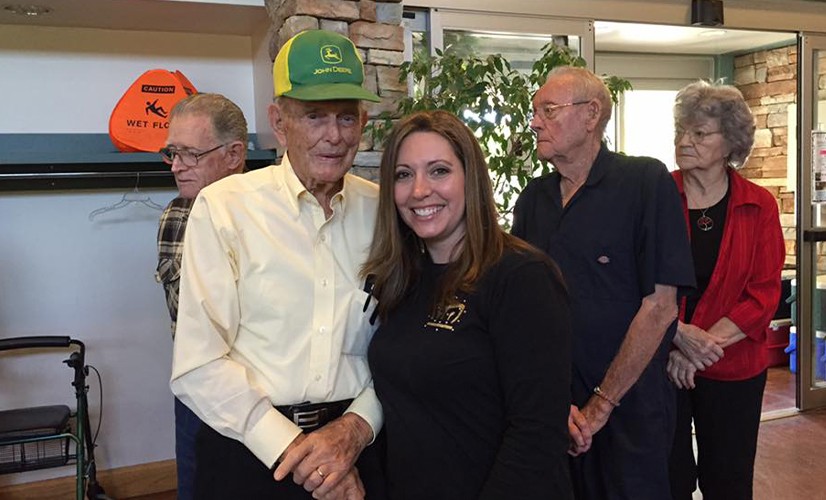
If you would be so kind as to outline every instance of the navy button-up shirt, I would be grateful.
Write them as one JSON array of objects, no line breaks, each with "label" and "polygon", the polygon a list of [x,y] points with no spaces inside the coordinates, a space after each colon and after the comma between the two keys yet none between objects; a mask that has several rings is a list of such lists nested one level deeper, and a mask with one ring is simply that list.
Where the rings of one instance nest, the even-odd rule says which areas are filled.
[{"label": "navy button-up shirt", "polygon": [[[694,275],[690,248],[679,196],[674,183],[663,164],[656,159],[626,156],[611,152],[603,145],[584,184],[563,209],[561,200],[560,173],[553,172],[530,182],[517,202],[514,213],[513,233],[548,253],[560,265],[571,296],[574,322],[573,356],[575,375],[587,390],[599,384],[620,346],[631,322],[641,306],[642,298],[654,292],[655,283],[681,288],[694,286]],[[667,333],[655,358],[665,362],[676,327],[676,321]]]}]

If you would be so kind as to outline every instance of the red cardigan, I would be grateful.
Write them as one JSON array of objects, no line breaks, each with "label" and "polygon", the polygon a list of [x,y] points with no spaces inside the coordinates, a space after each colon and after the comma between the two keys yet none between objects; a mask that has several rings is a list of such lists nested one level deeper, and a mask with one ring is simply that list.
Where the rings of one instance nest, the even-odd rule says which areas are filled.
[{"label": "red cardigan", "polygon": [[[729,169],[730,197],[718,259],[707,288],[699,300],[692,318],[692,324],[707,330],[724,316],[734,322],[747,337],[725,348],[723,358],[713,365],[694,375],[710,379],[728,381],[748,379],[757,375],[767,368],[766,330],[776,310],[780,294],[780,277],[785,257],[785,248],[779,217],[777,201],[767,190],[741,177],[736,171]],[[688,210],[681,171],[675,171],[672,175],[682,198],[684,214],[689,228]],[[680,309],[680,319],[684,320],[685,304],[683,299]]]}]

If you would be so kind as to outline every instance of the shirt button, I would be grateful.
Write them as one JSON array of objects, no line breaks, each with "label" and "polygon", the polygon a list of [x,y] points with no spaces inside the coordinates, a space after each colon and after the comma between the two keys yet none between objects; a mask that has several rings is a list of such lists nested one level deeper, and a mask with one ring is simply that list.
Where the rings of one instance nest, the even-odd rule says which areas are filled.
[{"label": "shirt button", "polygon": [[320,327],[318,331],[319,331],[320,334],[324,334],[326,331],[326,327],[322,326],[323,327]]},{"label": "shirt button", "polygon": [[321,236],[320,234],[320,240],[321,242],[325,242],[326,240],[326,235],[322,234]]},{"label": "shirt button", "polygon": [[322,279],[321,282],[322,287],[327,287],[328,283],[327,279]]},{"label": "shirt button", "polygon": [[317,382],[321,380],[321,376],[320,374],[316,374],[314,378],[315,381]]}]

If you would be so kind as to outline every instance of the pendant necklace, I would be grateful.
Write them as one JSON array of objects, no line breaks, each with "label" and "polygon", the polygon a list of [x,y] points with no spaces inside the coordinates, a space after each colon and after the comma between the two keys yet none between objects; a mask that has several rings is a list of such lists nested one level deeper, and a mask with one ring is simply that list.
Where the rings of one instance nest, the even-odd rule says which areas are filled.
[{"label": "pendant necklace", "polygon": [[696,223],[699,229],[705,232],[709,231],[713,228],[714,224],[713,219],[706,215],[706,211],[711,207],[707,207],[701,211],[701,216],[697,219]]},{"label": "pendant necklace", "polygon": [[[696,221],[697,227],[702,231],[707,232],[711,230],[714,226],[714,220],[705,213],[712,207],[710,206],[703,209],[694,209],[697,210],[701,210],[701,215]],[[686,192],[686,197],[689,198],[687,189]]]}]

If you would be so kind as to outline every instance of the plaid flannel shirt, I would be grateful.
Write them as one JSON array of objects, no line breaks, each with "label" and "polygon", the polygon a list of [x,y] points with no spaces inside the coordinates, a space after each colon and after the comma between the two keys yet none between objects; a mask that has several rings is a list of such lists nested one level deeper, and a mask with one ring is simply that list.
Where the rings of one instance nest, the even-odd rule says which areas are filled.
[{"label": "plaid flannel shirt", "polygon": [[194,199],[189,199],[177,197],[168,204],[161,216],[157,238],[158,246],[158,264],[155,276],[156,281],[163,285],[166,296],[166,300],[171,320],[171,331],[174,339],[177,316],[181,262],[185,231],[187,222]]}]

